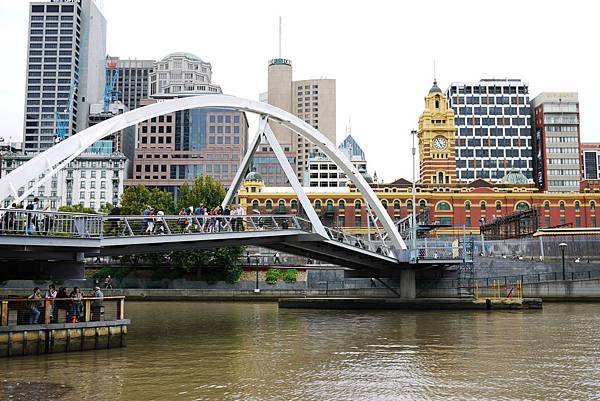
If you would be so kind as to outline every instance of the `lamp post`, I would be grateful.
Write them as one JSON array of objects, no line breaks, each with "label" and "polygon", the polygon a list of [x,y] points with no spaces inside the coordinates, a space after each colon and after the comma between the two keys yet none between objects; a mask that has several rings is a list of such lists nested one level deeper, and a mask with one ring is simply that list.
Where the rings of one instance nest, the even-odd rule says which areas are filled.
[{"label": "lamp post", "polygon": [[567,246],[567,244],[563,242],[564,243],[560,243],[559,246],[561,250],[562,260],[562,271],[563,281],[566,280],[565,263],[565,249]]},{"label": "lamp post", "polygon": [[416,230],[417,232],[416,223],[416,155],[415,138],[417,135],[417,131],[412,129],[411,133],[412,137],[412,223],[411,238],[412,246],[411,244],[412,252],[411,259],[414,259],[416,261],[417,254],[416,245]]},{"label": "lamp post", "polygon": [[254,292],[256,293],[260,293],[259,284],[259,255],[257,255],[256,258],[256,283]]}]

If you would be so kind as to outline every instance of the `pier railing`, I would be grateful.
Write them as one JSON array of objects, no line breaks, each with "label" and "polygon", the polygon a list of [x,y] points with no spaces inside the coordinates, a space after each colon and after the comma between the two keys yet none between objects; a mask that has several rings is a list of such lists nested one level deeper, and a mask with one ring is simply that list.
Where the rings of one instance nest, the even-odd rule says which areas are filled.
[{"label": "pier railing", "polygon": [[69,323],[124,320],[124,296],[113,296],[101,298],[85,297],[81,299],[67,298],[56,298],[52,299],[23,297],[19,296],[11,296],[0,299],[0,326],[8,326],[38,324]]}]

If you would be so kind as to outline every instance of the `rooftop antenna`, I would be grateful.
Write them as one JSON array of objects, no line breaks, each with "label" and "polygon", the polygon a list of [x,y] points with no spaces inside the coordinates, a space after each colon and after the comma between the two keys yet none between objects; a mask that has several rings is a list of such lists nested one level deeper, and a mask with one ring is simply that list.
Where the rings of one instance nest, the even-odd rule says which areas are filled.
[{"label": "rooftop antenna", "polygon": [[283,17],[279,16],[279,58],[282,58],[282,18]]},{"label": "rooftop antenna", "polygon": [[346,136],[352,135],[351,134],[351,117],[348,117],[348,124],[346,128]]},{"label": "rooftop antenna", "polygon": [[433,71],[434,79],[434,83],[437,83],[436,74],[436,62],[437,61],[433,60]]}]

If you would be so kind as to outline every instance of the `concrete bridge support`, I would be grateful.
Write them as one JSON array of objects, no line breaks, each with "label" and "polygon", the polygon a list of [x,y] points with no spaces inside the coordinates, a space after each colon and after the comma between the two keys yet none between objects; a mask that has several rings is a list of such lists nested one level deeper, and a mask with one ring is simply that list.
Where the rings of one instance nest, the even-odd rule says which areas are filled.
[{"label": "concrete bridge support", "polygon": [[406,299],[416,299],[416,270],[403,269],[400,273],[400,294],[401,298]]}]

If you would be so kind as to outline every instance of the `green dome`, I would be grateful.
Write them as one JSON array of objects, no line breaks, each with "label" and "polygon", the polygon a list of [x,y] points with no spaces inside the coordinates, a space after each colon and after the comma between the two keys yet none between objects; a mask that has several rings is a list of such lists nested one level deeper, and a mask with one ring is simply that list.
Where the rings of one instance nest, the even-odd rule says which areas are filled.
[{"label": "green dome", "polygon": [[263,181],[262,176],[258,173],[256,171],[252,171],[248,173],[245,178],[246,181]]}]

